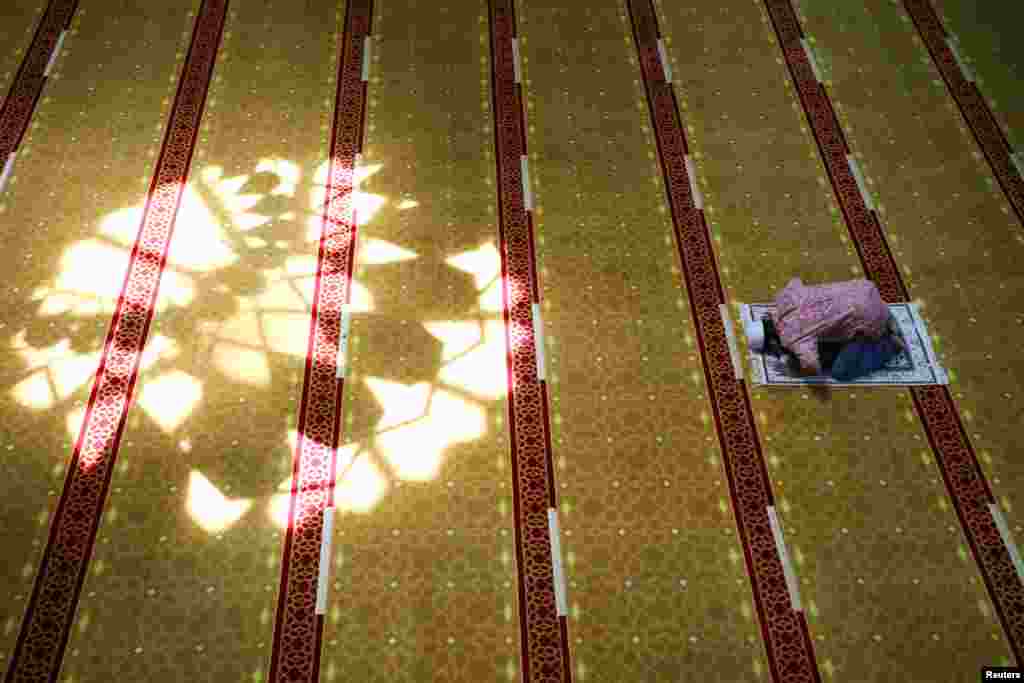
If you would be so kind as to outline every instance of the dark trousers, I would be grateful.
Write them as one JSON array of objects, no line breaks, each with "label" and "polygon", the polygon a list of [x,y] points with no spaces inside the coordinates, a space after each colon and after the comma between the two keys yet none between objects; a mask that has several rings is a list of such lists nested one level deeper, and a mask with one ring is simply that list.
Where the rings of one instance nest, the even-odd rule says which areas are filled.
[{"label": "dark trousers", "polygon": [[878,339],[857,338],[844,342],[828,340],[819,340],[818,345],[819,356],[823,371],[827,372],[837,381],[848,381],[863,377],[882,368],[900,353],[901,346],[890,332]]}]

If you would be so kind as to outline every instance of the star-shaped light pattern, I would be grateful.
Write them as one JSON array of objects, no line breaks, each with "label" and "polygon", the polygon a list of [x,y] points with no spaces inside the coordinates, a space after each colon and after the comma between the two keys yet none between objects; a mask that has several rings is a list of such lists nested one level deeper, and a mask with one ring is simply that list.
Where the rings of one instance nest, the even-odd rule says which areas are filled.
[{"label": "star-shaped light pattern", "polygon": [[423,481],[435,478],[441,464],[445,449],[457,443],[473,440],[483,435],[486,426],[484,409],[442,389],[434,387],[427,383],[404,385],[379,379],[369,378],[365,381],[384,411],[376,431],[375,446],[399,478],[406,480]]},{"label": "star-shaped light pattern", "polygon": [[[499,253],[493,242],[445,259],[446,265],[471,275],[476,290],[477,310],[462,320],[428,320],[421,323],[426,331],[441,343],[441,367],[435,379],[408,384],[383,377],[367,376],[360,379],[382,410],[368,443],[348,442],[339,449],[336,470],[335,506],[345,512],[369,512],[391,487],[391,481],[426,481],[436,478],[449,448],[481,438],[486,430],[486,413],[488,406],[505,395],[507,387]],[[417,257],[413,252],[382,241],[367,239],[361,246],[359,264],[366,266],[388,264]],[[269,515],[281,528],[287,526],[292,483],[290,479],[281,484],[270,505]],[[290,433],[290,448],[295,449],[297,432]]]},{"label": "star-shaped light pattern", "polygon": [[[183,445],[192,443],[185,435],[189,417],[204,404],[204,382],[184,360],[183,344],[193,344],[205,357],[204,375],[214,370],[231,381],[259,390],[270,386],[273,353],[301,360],[306,353],[317,266],[316,245],[320,240],[328,165],[325,161],[307,175],[297,163],[282,159],[263,159],[249,173],[230,175],[217,165],[198,170],[184,190],[155,310],[154,326],[142,358],[133,411],[143,413],[153,424]],[[397,480],[424,481],[436,477],[449,448],[481,437],[486,432],[488,407],[506,392],[505,354],[499,253],[492,242],[445,259],[445,266],[470,274],[477,291],[478,309],[461,320],[425,320],[419,324],[442,345],[438,376],[407,385],[387,377],[359,377],[383,411],[370,439],[341,445],[337,455],[335,505],[344,512],[369,513]],[[33,411],[62,411],[70,438],[77,439],[85,414],[84,405],[100,359],[107,326],[116,304],[144,210],[143,204],[113,212],[100,221],[95,236],[72,244],[62,255],[55,280],[33,292],[39,316],[61,321],[63,336],[53,335],[42,343],[21,329],[10,338],[9,347],[22,359],[25,371],[10,392],[15,401]],[[212,534],[222,533],[254,510],[265,510],[269,520],[281,527],[287,525],[292,484],[289,478],[270,495],[254,492],[232,499],[202,472],[191,470],[184,507],[199,527]],[[395,201],[359,189],[363,180],[381,171],[380,163],[356,169],[354,199],[358,222],[364,226],[383,208],[402,212],[420,205],[408,196]],[[359,239],[358,266],[368,269],[420,258],[413,250],[381,239]],[[375,296],[362,281],[352,280],[349,310],[356,315],[376,312]],[[194,339],[175,339],[161,322],[183,311],[194,324]],[[304,216],[296,216],[294,199],[303,188],[309,192]],[[294,454],[298,434],[294,430],[281,436]],[[87,350],[75,336],[92,329]],[[298,233],[279,230],[281,224],[299,226]],[[231,303],[221,306],[207,304],[208,299]],[[257,181],[273,177],[271,185]]]},{"label": "star-shaped light pattern", "polygon": [[229,499],[202,474],[194,470],[190,473],[186,505],[191,516],[201,528],[210,533],[219,533],[233,524],[252,507],[252,499]]}]

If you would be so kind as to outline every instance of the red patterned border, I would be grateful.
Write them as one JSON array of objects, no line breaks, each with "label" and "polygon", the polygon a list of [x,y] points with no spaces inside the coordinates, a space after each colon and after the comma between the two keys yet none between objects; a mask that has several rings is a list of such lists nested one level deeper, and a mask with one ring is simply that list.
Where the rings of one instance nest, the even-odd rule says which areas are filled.
[{"label": "red patterned border", "polygon": [[38,26],[35,34],[0,110],[0,165],[17,149],[25,132],[47,79],[44,72],[62,31],[69,28],[78,4],[78,0],[52,0]]},{"label": "red patterned border", "polygon": [[804,615],[791,609],[791,603],[766,509],[774,504],[770,481],[756,431],[748,395],[742,383],[735,378],[719,304],[726,303],[703,211],[695,207],[684,160],[688,150],[674,91],[664,79],[657,43],[660,34],[651,0],[629,0],[635,37],[677,237],[677,244],[688,291],[723,454],[734,508],[774,681],[821,681]]},{"label": "red patterned border", "polygon": [[514,0],[490,0],[490,21],[493,107],[498,188],[500,253],[502,266],[504,319],[508,352],[509,411],[520,610],[523,680],[532,683],[568,683],[572,679],[567,619],[557,615],[547,509],[557,507],[550,442],[546,383],[538,378],[532,303],[539,303],[531,214],[525,209],[520,158],[527,153],[521,84],[515,83],[513,40],[517,37]]},{"label": "red patterned border", "polygon": [[[995,500],[978,462],[949,390],[945,387],[914,387],[910,392],[967,539],[1016,657],[1020,662],[1024,635],[1024,585],[1017,576],[1008,551],[1001,538],[988,506]],[[848,147],[824,86],[817,82],[800,41],[804,34],[789,0],[765,0],[790,72],[832,183],[834,191],[867,275],[876,283],[884,299],[889,302],[909,300],[909,296],[875,213],[867,208],[847,163]]]},{"label": "red patterned border", "polygon": [[323,218],[303,390],[298,421],[299,437],[294,456],[288,530],[284,541],[282,569],[270,670],[270,682],[317,682],[319,675],[323,619],[315,614],[315,609],[324,509],[333,505],[335,459],[340,436],[340,419],[344,380],[336,377],[343,307],[349,300],[357,227],[357,220],[353,198],[355,162],[362,145],[363,119],[367,90],[361,76],[365,41],[369,38],[372,19],[372,0],[349,0],[347,8],[341,49],[330,151],[329,176],[323,210]]},{"label": "red patterned border", "polygon": [[904,0],[904,7],[914,23],[949,91],[957,103],[967,125],[985,156],[1007,198],[1013,207],[1019,221],[1024,225],[1024,181],[1010,157],[1013,151],[977,85],[966,79],[946,41],[947,33],[929,0]]},{"label": "red patterned border", "polygon": [[684,160],[688,150],[674,90],[665,80],[657,45],[660,35],[652,0],[628,0],[633,29],[677,237],[677,246],[688,291],[721,446],[735,514],[773,679],[778,682],[821,682],[805,614],[793,610],[766,508],[774,505],[770,480],[758,438],[748,394],[742,381],[736,380],[719,305],[726,302],[703,210],[695,207]]},{"label": "red patterned border", "polygon": [[112,320],[78,440],[71,459],[65,484],[50,530],[48,541],[5,682],[56,681],[95,540],[139,368],[139,362],[149,329],[179,205],[187,177],[225,19],[227,0],[205,0],[198,16],[141,223],[139,235],[133,249],[121,294]]}]

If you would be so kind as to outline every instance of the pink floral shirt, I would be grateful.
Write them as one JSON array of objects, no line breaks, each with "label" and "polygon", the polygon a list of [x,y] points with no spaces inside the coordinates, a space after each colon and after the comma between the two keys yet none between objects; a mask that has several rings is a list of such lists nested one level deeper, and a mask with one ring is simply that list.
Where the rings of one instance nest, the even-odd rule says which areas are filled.
[{"label": "pink floral shirt", "polygon": [[802,368],[817,373],[821,372],[817,346],[817,339],[846,340],[858,335],[876,339],[885,333],[890,312],[873,283],[864,279],[806,287],[799,278],[793,278],[776,297],[773,319],[783,346],[797,355]]}]

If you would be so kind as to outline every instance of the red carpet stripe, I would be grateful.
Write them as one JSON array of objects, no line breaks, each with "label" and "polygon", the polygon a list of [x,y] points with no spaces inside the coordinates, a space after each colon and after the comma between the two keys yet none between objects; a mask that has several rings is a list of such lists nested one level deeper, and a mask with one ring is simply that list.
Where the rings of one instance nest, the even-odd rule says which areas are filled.
[{"label": "red carpet stripe", "polygon": [[[227,0],[205,0],[199,13],[145,207],[138,238],[132,250],[126,277],[111,323],[84,418],[31,597],[5,681],[18,682],[56,681],[94,543],[116,458],[156,300],[179,205],[187,177],[226,14]],[[44,69],[48,57],[33,58],[32,68]],[[56,40],[56,30],[48,34]]]},{"label": "red carpet stripe", "polygon": [[548,508],[557,508],[551,451],[546,383],[537,376],[536,332],[533,327],[532,303],[539,303],[531,214],[526,210],[522,178],[521,156],[526,154],[526,129],[521,87],[515,80],[513,41],[517,37],[514,0],[491,0],[490,9],[492,84],[499,213],[499,233],[502,272],[504,317],[508,352],[509,409],[522,655],[523,680],[532,683],[571,682],[567,617],[557,615],[548,513]]},{"label": "red carpet stripe", "polygon": [[17,149],[25,132],[47,79],[44,72],[62,31],[69,28],[78,4],[78,0],[52,0],[38,26],[35,34],[0,110],[0,165]]},{"label": "red carpet stripe", "polygon": [[298,427],[299,436],[293,461],[289,524],[283,547],[282,571],[270,668],[270,681],[315,683],[319,677],[323,616],[315,613],[324,509],[333,506],[335,457],[340,436],[340,418],[344,379],[336,377],[343,306],[349,301],[357,226],[353,197],[355,162],[362,145],[363,118],[368,84],[361,80],[364,45],[370,34],[372,18],[372,0],[348,0],[341,48],[330,152],[330,163],[320,242],[302,399],[299,410]]},{"label": "red carpet stripe", "polygon": [[[995,502],[948,388],[937,386],[912,388],[911,395],[967,539],[1018,662],[1024,645],[1024,585],[1017,576],[1008,550],[1002,540],[988,505]],[[850,151],[825,89],[815,80],[800,41],[803,36],[799,21],[788,0],[765,0],[790,72],[832,183],[834,191],[866,273],[876,283],[886,302],[907,301],[910,297],[874,212],[866,207],[846,160]]]},{"label": "red carpet stripe", "polygon": [[904,0],[904,6],[914,23],[950,93],[958,105],[967,125],[985,156],[1009,201],[1013,207],[1019,221],[1024,225],[1024,180],[1010,157],[1014,152],[982,94],[975,83],[967,80],[958,65],[955,56],[946,41],[948,35],[929,0]]},{"label": "red carpet stripe", "polygon": [[652,0],[629,0],[628,5],[667,191],[683,274],[686,282],[721,447],[736,519],[773,680],[780,683],[821,681],[805,614],[794,610],[769,520],[768,506],[775,506],[770,481],[759,441],[748,394],[743,382],[735,378],[725,329],[718,305],[725,303],[720,277],[703,211],[695,206],[685,160],[688,149],[675,95],[661,67],[658,45],[660,36]]}]

